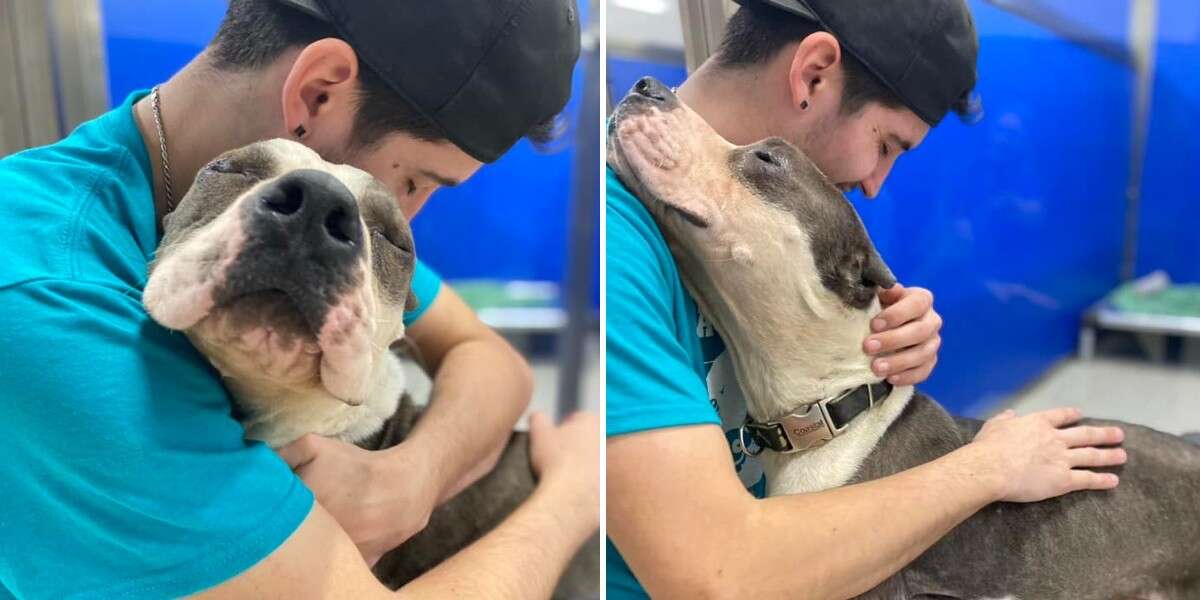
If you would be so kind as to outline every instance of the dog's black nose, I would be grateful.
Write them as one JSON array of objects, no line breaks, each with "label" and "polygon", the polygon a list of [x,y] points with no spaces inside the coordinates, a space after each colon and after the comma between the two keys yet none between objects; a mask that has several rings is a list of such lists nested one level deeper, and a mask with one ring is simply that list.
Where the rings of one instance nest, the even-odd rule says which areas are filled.
[{"label": "dog's black nose", "polygon": [[647,76],[640,79],[633,87],[633,92],[644,97],[661,102],[667,101],[672,95],[669,89],[663,84],[655,78]]},{"label": "dog's black nose", "polygon": [[260,193],[258,209],[262,215],[281,224],[290,242],[302,244],[310,251],[336,255],[355,255],[360,251],[362,236],[358,207],[354,194],[332,175],[318,170],[305,169],[289,172],[263,188]]}]

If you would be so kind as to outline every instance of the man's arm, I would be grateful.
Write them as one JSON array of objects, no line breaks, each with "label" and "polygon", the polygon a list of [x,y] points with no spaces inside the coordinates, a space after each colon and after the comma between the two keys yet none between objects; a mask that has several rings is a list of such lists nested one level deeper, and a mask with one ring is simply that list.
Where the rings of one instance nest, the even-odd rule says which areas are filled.
[{"label": "man's arm", "polygon": [[1122,450],[1097,450],[1086,446],[1119,442],[1121,431],[1108,428],[1057,429],[1079,418],[1077,411],[1064,409],[1017,418],[1007,414],[989,421],[974,443],[933,462],[887,478],[818,493],[756,500],[746,492],[731,467],[727,441],[716,426],[701,426],[665,429],[609,438],[607,446],[607,533],[651,597],[774,597],[845,598],[864,593],[909,563],[964,519],[994,500],[1037,500],[1081,489],[1106,489],[1116,485],[1116,477],[1071,468],[1123,463]]},{"label": "man's arm", "polygon": [[413,345],[417,359],[434,380],[430,403],[409,436],[400,445],[372,453],[347,443],[310,434],[281,449],[280,453],[356,543],[370,564],[425,527],[433,509],[491,470],[532,394],[532,375],[523,358],[497,334],[481,322],[454,291],[444,284],[430,308],[407,331],[406,337]]},{"label": "man's arm", "polygon": [[536,415],[531,422],[531,458],[540,480],[532,496],[496,528],[464,550],[393,594],[373,576],[351,538],[321,505],[316,503],[302,525],[284,544],[250,570],[196,597],[206,599],[261,597],[376,598],[547,598],[576,550],[595,529],[598,522],[598,461],[599,423],[595,415],[577,415],[555,429],[544,416]]},{"label": "man's arm", "polygon": [[533,381],[531,369],[522,356],[504,339],[481,321],[454,290],[444,283],[434,304],[407,332],[407,338],[415,347],[417,359],[434,381],[429,406],[405,443],[436,459],[438,466],[438,505],[492,470],[519,417],[531,401]]}]

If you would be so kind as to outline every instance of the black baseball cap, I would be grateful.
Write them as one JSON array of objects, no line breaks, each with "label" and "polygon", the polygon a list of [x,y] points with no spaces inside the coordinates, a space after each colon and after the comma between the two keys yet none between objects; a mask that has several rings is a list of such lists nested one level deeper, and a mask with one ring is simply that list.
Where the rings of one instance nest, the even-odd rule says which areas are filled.
[{"label": "black baseball cap", "polygon": [[742,5],[757,4],[768,6],[814,21],[837,38],[845,51],[850,52],[899,97],[904,104],[929,125],[936,126],[952,109],[967,123],[977,122],[982,116],[982,104],[974,89],[977,79],[978,38],[972,17],[964,0],[734,0]]},{"label": "black baseball cap", "polygon": [[537,124],[557,116],[570,97],[573,68],[580,51],[580,26],[575,0],[454,0],[412,1],[382,0],[276,0],[320,20],[329,22],[357,52],[359,59],[380,74],[386,83],[441,129],[448,139],[468,154],[483,162],[494,162]]}]

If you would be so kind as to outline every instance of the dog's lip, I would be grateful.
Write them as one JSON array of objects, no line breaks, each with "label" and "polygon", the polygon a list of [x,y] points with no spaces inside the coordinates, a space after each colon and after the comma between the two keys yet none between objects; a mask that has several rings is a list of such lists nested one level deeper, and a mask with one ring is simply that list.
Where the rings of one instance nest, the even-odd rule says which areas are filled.
[{"label": "dog's lip", "polygon": [[[255,296],[270,294],[279,294],[285,298],[290,309],[300,316],[306,329],[303,333],[319,344],[317,333],[319,329],[320,323],[314,323],[313,317],[300,308],[295,296],[287,290],[280,287],[266,287],[259,289],[255,289],[235,294],[214,305],[208,316],[219,311],[231,309],[239,303]],[[267,327],[271,326],[263,324]]]}]

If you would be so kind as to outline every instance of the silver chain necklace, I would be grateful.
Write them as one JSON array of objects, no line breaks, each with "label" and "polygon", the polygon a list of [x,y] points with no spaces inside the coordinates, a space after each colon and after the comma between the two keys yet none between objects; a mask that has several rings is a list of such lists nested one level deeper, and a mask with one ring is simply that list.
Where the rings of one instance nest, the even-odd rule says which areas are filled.
[{"label": "silver chain necklace", "polygon": [[158,138],[162,168],[162,174],[166,196],[167,214],[172,213],[175,207],[172,181],[170,171],[166,137],[162,123],[161,106],[159,91],[160,86],[156,86],[151,90],[152,109]]}]

